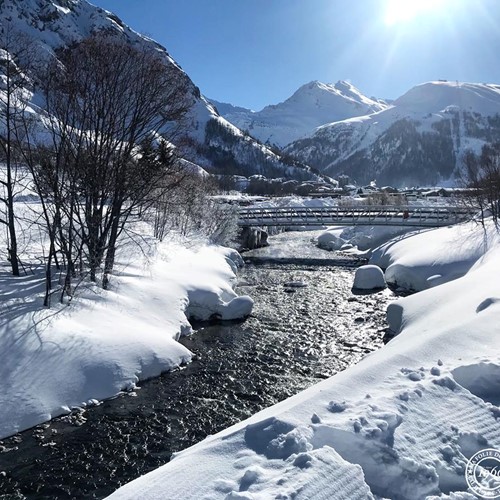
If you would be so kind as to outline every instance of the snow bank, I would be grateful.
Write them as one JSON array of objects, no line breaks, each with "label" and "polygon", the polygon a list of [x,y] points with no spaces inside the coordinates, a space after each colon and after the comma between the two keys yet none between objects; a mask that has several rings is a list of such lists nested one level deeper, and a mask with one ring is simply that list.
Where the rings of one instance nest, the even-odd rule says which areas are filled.
[{"label": "snow bank", "polygon": [[335,226],[329,228],[317,237],[317,245],[321,248],[332,251],[343,250],[348,249],[347,245],[353,246],[351,252],[361,251],[364,252],[369,251],[397,236],[415,232],[415,228],[400,227],[394,226]]},{"label": "snow bank", "polygon": [[374,290],[384,288],[386,287],[386,283],[383,271],[377,266],[372,265],[367,265],[359,267],[356,271],[354,280],[353,289],[358,290]]},{"label": "snow bank", "polygon": [[413,233],[391,240],[374,251],[369,262],[386,270],[385,275],[388,282],[404,288],[418,291],[438,285],[463,276],[478,259],[482,257],[487,249],[498,241],[498,236],[492,223],[488,223],[484,229],[478,224],[473,222],[459,225],[423,231],[417,234]]},{"label": "snow bank", "polygon": [[186,315],[204,319],[216,316],[226,320],[249,315],[253,302],[249,297],[237,297],[231,287],[236,267],[242,264],[241,257],[232,250],[202,245],[190,250],[177,243],[154,245],[146,258],[136,247],[126,246],[122,251],[117,266],[118,276],[112,280],[112,290],[104,291],[94,287],[81,288],[70,306],[41,310],[43,291],[43,276],[37,274],[15,278],[9,276],[6,268],[0,269],[0,378],[2,385],[0,396],[0,437],[7,436],[68,412],[73,407],[84,407],[90,400],[108,398],[125,389],[131,389],[140,380],[152,377],[189,361],[192,353],[175,340],[191,331]]},{"label": "snow bank", "polygon": [[[180,453],[167,465],[123,487],[112,495],[112,499],[194,498],[217,499],[243,498],[250,499],[286,498],[396,498],[400,499],[433,498],[475,498],[468,489],[464,474],[468,459],[477,451],[486,448],[500,448],[500,389],[500,338],[497,333],[500,321],[500,246],[496,240],[485,255],[477,260],[463,277],[400,300],[391,321],[399,335],[380,350],[366,357],[359,364]],[[434,261],[447,260],[451,276],[453,269],[453,256],[457,257],[456,266],[463,271],[464,253],[448,251],[445,255],[433,253]],[[417,244],[416,248],[402,240],[417,260],[430,262],[431,250]],[[472,233],[466,231],[462,240],[455,240],[455,248],[466,248]],[[440,245],[433,245],[434,252],[442,252]],[[420,235],[408,239],[420,243]]]}]

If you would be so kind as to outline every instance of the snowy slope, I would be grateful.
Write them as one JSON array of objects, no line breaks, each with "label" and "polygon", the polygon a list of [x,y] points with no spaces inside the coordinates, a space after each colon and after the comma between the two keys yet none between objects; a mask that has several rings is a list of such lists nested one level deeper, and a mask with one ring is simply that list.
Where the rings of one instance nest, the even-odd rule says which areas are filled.
[{"label": "snowy slope", "polygon": [[[173,75],[173,80],[184,89],[184,98],[189,109],[182,123],[182,133],[176,136],[175,141],[184,157],[188,160],[210,170],[223,174],[229,158],[232,162],[233,174],[242,169],[244,174],[258,173],[274,177],[283,176],[287,177],[310,178],[314,176],[302,169],[284,164],[279,157],[250,138],[243,135],[236,128],[220,117],[214,108],[201,94],[198,88],[161,45],[147,37],[141,35],[127,26],[115,15],[83,0],[3,0],[0,4],[0,16],[14,33],[23,33],[27,39],[34,42],[37,61],[41,64],[55,53],[59,48],[67,46],[97,31],[105,31],[119,37],[125,38],[130,44],[146,44],[155,47],[162,56],[167,68]],[[207,124],[213,122],[218,124],[218,133],[207,139]]]},{"label": "snowy slope", "polygon": [[247,130],[251,135],[264,143],[272,144],[282,147],[299,138],[313,132],[316,127],[331,122],[368,114],[385,109],[388,105],[365,96],[355,87],[346,81],[340,81],[335,84],[329,84],[313,81],[299,88],[292,96],[282,103],[268,106],[257,112],[223,103],[214,102],[218,110],[227,120],[243,130]]},{"label": "snowy slope", "polygon": [[[355,366],[180,453],[167,465],[123,487],[109,498],[116,499],[194,498],[205,499],[273,499],[278,498],[315,499],[437,499],[474,500],[465,479],[467,460],[478,450],[500,447],[500,425],[499,420],[500,342],[498,338],[500,283],[496,278],[500,272],[500,246],[497,237],[492,237],[467,274],[461,278],[391,303],[390,325],[399,335],[390,343]],[[456,254],[459,264],[466,255],[460,248],[460,231],[478,242],[484,242],[484,232],[477,226],[470,225],[454,232],[457,246],[450,248],[448,228],[433,230],[434,247],[422,247],[419,235],[403,240],[405,247],[414,246],[413,258],[408,257],[405,264],[428,274],[443,254],[451,265]],[[395,264],[401,256],[400,241],[394,240],[387,250]],[[498,478],[490,477],[490,487],[498,484]]]},{"label": "snowy slope", "polygon": [[209,98],[209,102],[213,104],[216,108],[218,112],[221,116],[232,115],[237,113],[241,113],[243,115],[254,113],[254,111],[250,109],[243,107],[237,106],[227,103],[222,102]]},{"label": "snowy slope", "polygon": [[286,148],[287,152],[331,175],[344,173],[361,183],[376,179],[380,185],[389,184],[401,186],[422,185],[433,185],[445,181],[453,183],[460,168],[463,155],[467,149],[478,151],[484,143],[500,138],[500,85],[437,81],[418,85],[393,102],[389,108],[372,115],[335,122],[318,128],[311,136],[293,143]]}]

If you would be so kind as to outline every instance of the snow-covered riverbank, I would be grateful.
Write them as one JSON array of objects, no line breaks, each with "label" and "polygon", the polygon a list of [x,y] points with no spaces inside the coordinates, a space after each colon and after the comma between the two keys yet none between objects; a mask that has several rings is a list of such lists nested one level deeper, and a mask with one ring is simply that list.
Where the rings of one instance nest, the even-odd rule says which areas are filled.
[{"label": "snow-covered riverbank", "polygon": [[[388,498],[407,499],[431,497],[473,499],[465,478],[466,462],[477,450],[500,447],[500,346],[498,327],[500,323],[500,246],[496,230],[472,224],[398,237],[373,254],[373,262],[392,268],[392,281],[425,290],[400,300],[389,308],[389,321],[398,336],[382,349],[368,356],[359,364],[180,453],[168,464],[118,490],[111,498],[169,498],[226,499],[317,498],[340,499]],[[491,475],[490,486],[497,480]]]},{"label": "snow-covered riverbank", "polygon": [[238,253],[226,248],[210,246],[202,242],[187,247],[179,242],[159,243],[142,234],[141,245],[124,240],[116,275],[108,292],[87,283],[82,284],[70,306],[60,306],[55,296],[51,310],[41,308],[44,286],[43,277],[34,266],[30,274],[17,278],[10,276],[6,265],[0,271],[0,379],[3,387],[0,393],[0,439],[70,411],[72,407],[81,407],[115,395],[122,390],[132,390],[137,381],[155,376],[189,361],[192,353],[176,341],[180,335],[190,333],[189,316],[207,320],[212,314],[227,319],[242,318],[251,312],[253,301],[248,297],[237,297],[232,288],[236,269],[242,262]]}]

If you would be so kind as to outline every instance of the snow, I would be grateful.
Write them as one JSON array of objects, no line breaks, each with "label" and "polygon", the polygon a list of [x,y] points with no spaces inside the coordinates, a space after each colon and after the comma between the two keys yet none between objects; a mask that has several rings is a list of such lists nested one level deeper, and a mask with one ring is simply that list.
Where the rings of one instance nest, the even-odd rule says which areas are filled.
[{"label": "snow", "polygon": [[410,233],[408,237],[403,236],[397,241],[391,241],[381,246],[373,252],[370,262],[386,270],[385,275],[388,282],[398,286],[417,291],[441,284],[465,275],[473,265],[484,253],[486,248],[498,240],[496,229],[490,221],[484,229],[478,224],[474,222],[437,229],[422,231],[418,234]]},{"label": "snow", "polygon": [[[241,257],[234,250],[209,246],[201,242],[189,248],[179,241],[158,243],[144,233],[142,249],[131,241],[123,240],[119,255],[117,276],[113,278],[111,291],[83,284],[69,306],[54,305],[50,310],[41,308],[44,286],[42,273],[34,266],[32,274],[18,278],[11,277],[5,263],[0,270],[0,378],[2,385],[0,396],[0,437],[5,437],[70,411],[74,407],[85,407],[89,401],[109,398],[124,390],[132,390],[138,381],[153,377],[190,361],[191,353],[176,340],[181,336],[192,333],[187,317],[233,319],[247,316],[252,310],[253,300],[248,297],[238,297],[232,289],[236,268],[242,265]],[[36,251],[37,245],[33,241],[24,258]]]},{"label": "snow", "polygon": [[366,265],[360,267],[356,270],[354,282],[353,289],[358,290],[374,290],[384,288],[386,287],[386,283],[383,271],[377,266],[372,265]]},{"label": "snow", "polygon": [[399,300],[389,306],[389,323],[397,336],[381,349],[367,356],[357,365],[319,384],[177,454],[170,463],[126,485],[112,495],[112,499],[194,498],[213,499],[245,498],[258,499],[283,498],[385,498],[411,499],[424,498],[475,499],[468,487],[464,474],[468,459],[480,449],[500,447],[500,390],[500,342],[497,335],[500,316],[500,245],[497,234],[487,227],[488,239],[480,225],[465,224],[451,229],[443,228],[395,239],[373,255],[385,256],[387,262],[404,262],[406,269],[413,269],[423,283],[439,267],[446,282]]},{"label": "snow", "polygon": [[[363,226],[333,226],[328,228],[316,237],[317,245],[321,248],[332,251],[343,250],[349,249],[349,253],[355,253],[359,255],[369,255],[371,250],[395,237],[415,232],[415,227],[411,228],[402,226]],[[388,267],[382,265],[383,268]]]},{"label": "snow", "polygon": [[414,87],[393,102],[394,106],[423,115],[427,113],[434,113],[442,111],[471,110],[486,116],[492,116],[500,112],[500,86],[491,84],[469,83],[465,83],[453,81],[432,81]]}]

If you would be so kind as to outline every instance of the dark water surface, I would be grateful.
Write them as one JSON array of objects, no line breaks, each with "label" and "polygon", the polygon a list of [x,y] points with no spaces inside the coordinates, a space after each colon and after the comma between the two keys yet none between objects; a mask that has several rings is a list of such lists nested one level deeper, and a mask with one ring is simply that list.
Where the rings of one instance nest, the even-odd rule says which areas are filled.
[{"label": "dark water surface", "polygon": [[181,340],[196,356],[192,363],[181,369],[144,383],[135,393],[126,394],[85,411],[73,413],[0,442],[0,498],[103,498],[125,483],[169,461],[172,454],[314,384],[359,361],[364,355],[381,346],[385,328],[385,305],[394,298],[389,290],[369,295],[353,295],[351,291],[354,272],[353,266],[335,267],[282,263],[249,264],[239,275],[238,293],[251,295],[256,300],[253,315],[244,322],[200,327],[192,336]]}]

